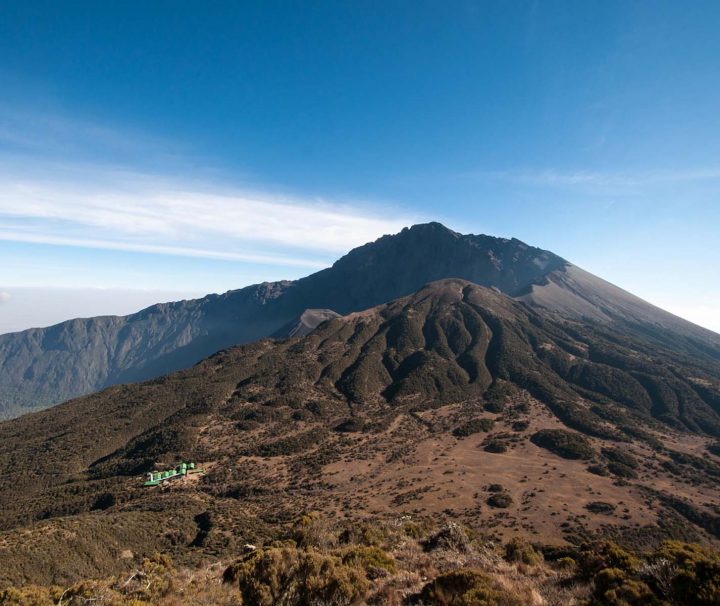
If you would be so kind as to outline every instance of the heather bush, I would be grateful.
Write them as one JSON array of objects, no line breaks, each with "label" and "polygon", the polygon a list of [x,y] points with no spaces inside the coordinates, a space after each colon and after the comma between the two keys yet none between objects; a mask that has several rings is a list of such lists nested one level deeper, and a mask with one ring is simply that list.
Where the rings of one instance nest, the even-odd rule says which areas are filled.
[{"label": "heather bush", "polygon": [[235,583],[239,589],[245,603],[261,606],[320,606],[326,604],[349,606],[361,603],[369,587],[365,572],[360,566],[344,564],[340,557],[308,550],[286,547],[260,550],[244,558],[227,569],[225,573],[225,581]]},{"label": "heather bush", "polygon": [[595,454],[595,452],[586,438],[578,433],[560,429],[545,429],[537,432],[532,436],[531,441],[536,445],[546,449],[566,459],[591,459]]},{"label": "heather bush", "polygon": [[516,537],[509,541],[505,546],[505,550],[504,557],[508,562],[519,563],[530,565],[540,565],[543,561],[543,556],[534,549],[532,545]]},{"label": "heather bush", "polygon": [[424,586],[419,596],[420,603],[429,606],[525,606],[529,603],[528,596],[518,595],[500,585],[496,580],[479,570],[467,569],[460,569],[440,575]]},{"label": "heather bush", "polygon": [[495,423],[492,419],[483,418],[481,419],[473,419],[455,428],[452,433],[456,437],[460,438],[469,436],[481,432],[487,432],[491,430]]}]

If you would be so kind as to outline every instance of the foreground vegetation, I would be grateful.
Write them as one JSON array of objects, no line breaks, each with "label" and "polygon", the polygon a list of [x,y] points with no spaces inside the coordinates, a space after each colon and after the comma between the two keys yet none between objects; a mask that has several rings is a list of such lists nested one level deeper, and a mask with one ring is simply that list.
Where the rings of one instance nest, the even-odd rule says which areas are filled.
[{"label": "foreground vegetation", "polygon": [[456,523],[408,517],[360,522],[337,527],[318,514],[307,514],[275,540],[261,546],[248,545],[235,561],[207,563],[192,569],[175,567],[169,557],[158,554],[131,565],[126,573],[111,578],[88,580],[66,587],[0,587],[0,604],[29,606],[94,604],[144,606],[214,605],[295,606],[408,605],[475,606],[575,605],[580,606],[708,606],[720,604],[720,554],[705,547],[667,540],[648,553],[633,553],[605,540],[566,548],[534,545],[516,537],[505,545],[493,544]]}]

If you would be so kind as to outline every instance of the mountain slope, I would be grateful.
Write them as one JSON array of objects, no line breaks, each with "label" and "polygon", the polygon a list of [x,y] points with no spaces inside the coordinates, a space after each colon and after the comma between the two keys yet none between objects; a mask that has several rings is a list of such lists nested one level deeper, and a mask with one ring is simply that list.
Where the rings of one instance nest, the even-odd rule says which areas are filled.
[{"label": "mountain slope", "polygon": [[[611,322],[588,326],[462,280],[444,280],[391,303],[325,322],[304,338],[260,342],[223,351],[190,369],[143,384],[117,387],[0,424],[0,514],[0,580],[31,579],[48,582],[75,575],[104,574],[122,564],[111,553],[167,551],[184,562],[238,551],[245,541],[262,541],[267,531],[312,508],[337,519],[384,513],[422,515],[448,511],[482,532],[501,537],[522,526],[529,534],[553,542],[603,534],[650,545],[662,536],[682,536],[708,541],[720,541],[720,460],[704,449],[711,443],[701,432],[720,436],[720,365],[709,355],[682,356],[643,337],[625,337]],[[176,483],[162,489],[142,489],[142,472],[189,459],[206,465],[209,474],[198,482]],[[489,485],[498,485],[509,499],[502,510],[491,504]],[[63,552],[63,559],[39,566],[40,555]],[[110,553],[94,559],[99,536]],[[75,537],[69,554],[66,536]]]},{"label": "mountain slope", "polygon": [[414,226],[351,251],[330,268],[293,282],[266,283],[196,300],[156,305],[131,316],[72,320],[55,326],[0,336],[0,418],[14,416],[114,384],[142,380],[187,367],[225,347],[283,333],[307,309],[326,309],[342,314],[362,310],[412,293],[430,281],[455,277],[493,288],[537,306],[593,321],[622,323],[627,331],[654,332],[658,342],[692,354],[702,352],[720,360],[720,337],[652,306],[576,268],[558,256],[515,240],[459,234],[436,223]]}]

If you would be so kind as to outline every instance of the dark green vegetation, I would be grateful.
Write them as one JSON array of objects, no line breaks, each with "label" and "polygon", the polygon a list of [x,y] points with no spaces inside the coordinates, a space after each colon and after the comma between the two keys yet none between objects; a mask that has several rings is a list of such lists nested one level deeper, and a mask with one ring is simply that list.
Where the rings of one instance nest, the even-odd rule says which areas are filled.
[{"label": "dark green vegetation", "polygon": [[[600,395],[690,429],[720,434],[718,420],[703,410],[703,401],[718,410],[717,382],[705,383],[706,361],[720,361],[720,337],[663,311],[583,271],[555,255],[513,239],[458,234],[436,223],[419,225],[352,250],[331,267],[300,280],[264,283],[200,299],[155,305],[130,316],[77,319],[53,326],[0,336],[0,418],[7,418],[119,383],[144,380],[187,367],[221,349],[262,338],[301,335],[332,315],[359,311],[415,292],[427,283],[452,277],[497,289],[532,306],[581,322],[576,329],[585,335],[579,341],[593,340],[592,347],[581,351],[579,359],[572,345],[578,338],[570,328],[556,348],[539,352],[564,380],[596,397]],[[671,353],[661,375],[646,360],[656,345]],[[500,412],[502,398],[487,397],[487,411]],[[576,425],[593,426],[574,411],[563,411]],[[588,321],[601,324],[597,342],[587,333]],[[701,374],[685,372],[696,367],[702,358]]]},{"label": "dark green vegetation", "polygon": [[[717,433],[718,365],[712,358],[666,349],[656,337],[629,336],[612,324],[579,322],[525,305],[499,292],[455,279],[430,284],[410,297],[326,323],[302,339],[266,340],[220,352],[193,368],[137,385],[112,387],[100,393],[0,424],[0,583],[66,583],[123,572],[123,551],[146,556],[156,551],[170,554],[179,567],[236,556],[247,541],[277,550],[245,561],[235,576],[239,588],[245,571],[288,559],[291,569],[307,570],[306,587],[328,587],[313,571],[335,570],[339,578],[352,578],[368,559],[381,563],[381,555],[367,552],[349,559],[334,549],[310,558],[269,543],[302,511],[319,509],[333,524],[386,512],[408,515],[444,512],[499,538],[522,531],[570,544],[609,535],[650,548],[671,535],[710,543],[720,537],[717,495],[717,463],[680,450],[703,451],[707,435]],[[143,472],[169,468],[184,460],[198,461],[208,472],[205,477],[156,489],[143,489]],[[598,466],[623,465],[638,475],[637,479],[589,475],[585,459]],[[495,420],[491,431],[456,439],[452,431],[481,416]],[[297,547],[316,543],[319,529],[310,523],[311,531],[292,535]],[[612,502],[616,514],[592,514],[584,502]],[[505,489],[492,495],[505,503],[491,505],[482,487],[500,480]],[[462,481],[478,471],[484,475],[468,491]],[[583,487],[582,501],[565,491]],[[558,504],[556,516],[548,519],[545,508]],[[527,465],[526,477],[512,475],[520,465]],[[480,592],[482,579],[465,590]],[[489,454],[484,448],[495,443],[503,445]]]},{"label": "dark green vegetation", "polygon": [[492,493],[487,500],[487,504],[492,507],[499,508],[503,509],[509,507],[513,501],[511,495],[505,492]]},{"label": "dark green vegetation", "polygon": [[350,606],[527,606],[533,604],[561,606],[714,606],[720,599],[720,554],[700,546],[676,541],[663,542],[653,549],[633,552],[607,541],[595,541],[559,549],[514,537],[503,546],[494,544],[453,522],[402,518],[365,520],[361,526],[331,524],[319,514],[308,514],[262,544],[250,547],[224,561],[190,568],[176,566],[167,556],[153,555],[139,562],[129,562],[127,569],[117,575],[52,586],[20,585],[0,588],[0,606],[84,606],[91,603],[106,606],[174,606],[185,604],[216,606],[324,606],[328,604]]},{"label": "dark green vegetation", "polygon": [[474,419],[463,424],[457,427],[453,430],[453,435],[456,437],[466,437],[481,432],[488,432],[494,427],[494,420],[485,418]]},{"label": "dark green vegetation", "polygon": [[547,449],[560,456],[567,459],[591,459],[595,454],[588,440],[580,434],[574,432],[558,429],[553,430],[552,429],[541,430],[534,434],[531,439],[534,444]]}]

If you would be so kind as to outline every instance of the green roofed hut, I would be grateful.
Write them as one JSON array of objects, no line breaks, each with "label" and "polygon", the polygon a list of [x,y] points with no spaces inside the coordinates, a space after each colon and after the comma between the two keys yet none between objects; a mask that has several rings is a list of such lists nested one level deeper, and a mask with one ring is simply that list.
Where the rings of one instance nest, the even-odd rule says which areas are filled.
[{"label": "green roofed hut", "polygon": [[152,471],[147,474],[147,479],[143,485],[146,486],[156,486],[164,482],[191,475],[198,474],[204,474],[205,472],[202,468],[198,467],[194,462],[181,462],[178,466],[171,470],[163,471]]}]

